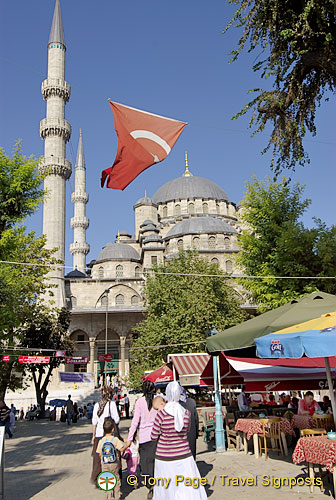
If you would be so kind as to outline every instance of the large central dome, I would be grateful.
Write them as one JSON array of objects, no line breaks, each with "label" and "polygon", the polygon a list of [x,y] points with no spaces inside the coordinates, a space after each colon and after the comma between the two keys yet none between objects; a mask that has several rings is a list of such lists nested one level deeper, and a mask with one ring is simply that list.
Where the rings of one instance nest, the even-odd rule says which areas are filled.
[{"label": "large central dome", "polygon": [[195,176],[182,176],[168,182],[158,189],[151,199],[156,204],[161,204],[176,200],[201,198],[202,199],[213,199],[217,201],[230,201],[228,195],[214,182],[206,178]]}]

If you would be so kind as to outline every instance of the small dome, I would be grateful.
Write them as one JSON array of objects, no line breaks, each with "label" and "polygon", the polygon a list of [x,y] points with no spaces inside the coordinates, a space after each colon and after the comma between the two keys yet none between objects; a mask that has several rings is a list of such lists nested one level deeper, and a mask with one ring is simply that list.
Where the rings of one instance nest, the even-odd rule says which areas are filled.
[{"label": "small dome", "polygon": [[123,230],[119,232],[119,235],[122,236],[126,236],[131,237],[131,235],[125,230]]},{"label": "small dome", "polygon": [[116,243],[108,242],[103,248],[99,254],[95,264],[105,261],[116,260],[127,260],[140,261],[140,257],[137,251],[131,246],[127,244],[121,243]]},{"label": "small dome", "polygon": [[231,234],[236,234],[236,230],[231,226],[227,223],[222,220],[215,217],[207,216],[202,217],[195,217],[184,220],[177,223],[166,235],[165,239],[173,238],[189,234],[214,234],[218,233]]},{"label": "small dome", "polygon": [[147,236],[143,241],[144,244],[151,242],[159,243],[163,243],[163,240],[161,236],[154,234]]},{"label": "small dome", "polygon": [[149,225],[155,225],[153,221],[151,220],[146,220],[139,226],[142,227]]},{"label": "small dome", "polygon": [[194,199],[198,198],[205,199],[213,199],[217,201],[229,201],[228,195],[214,182],[208,179],[196,176],[192,176],[188,177],[182,176],[166,183],[157,190],[152,199],[154,203],[159,204],[166,203],[170,201],[186,199]]},{"label": "small dome", "polygon": [[86,276],[85,274],[77,269],[76,269],[66,274],[66,276],[64,277],[71,278],[85,278]]},{"label": "small dome", "polygon": [[158,232],[160,231],[159,228],[157,228],[154,224],[151,224],[147,225],[141,229],[142,234],[143,233],[153,231],[151,232],[155,231],[153,232]]},{"label": "small dome", "polygon": [[136,201],[133,208],[136,208],[140,206],[151,206],[155,205],[155,204],[152,199],[145,196]]}]

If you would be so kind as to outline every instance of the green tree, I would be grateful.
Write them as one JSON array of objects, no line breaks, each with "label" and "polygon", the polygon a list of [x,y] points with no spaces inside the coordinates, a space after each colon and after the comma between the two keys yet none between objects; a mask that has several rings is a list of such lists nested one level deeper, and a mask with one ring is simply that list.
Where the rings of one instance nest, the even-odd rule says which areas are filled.
[{"label": "green tree", "polygon": [[240,281],[244,288],[250,292],[253,298],[260,306],[260,310],[273,309],[295,298],[318,289],[331,293],[336,293],[336,287],[335,280],[311,279],[275,279],[270,276],[315,277],[336,275],[336,226],[329,228],[319,220],[315,219],[315,228],[305,228],[300,219],[310,204],[310,200],[303,199],[304,187],[296,184],[292,187],[286,178],[277,182],[267,177],[264,182],[254,178],[253,182],[248,182],[244,200],[241,202],[240,215],[240,221],[244,229],[240,237],[240,244],[241,250],[236,258],[242,273],[251,276],[266,276],[262,279],[241,279]]},{"label": "green tree", "polygon": [[253,70],[260,73],[262,78],[272,82],[271,90],[253,89],[249,92],[258,92],[257,97],[247,104],[236,117],[252,110],[250,125],[256,127],[254,133],[263,131],[268,124],[272,130],[269,142],[264,151],[273,148],[272,166],[276,173],[283,168],[294,168],[297,163],[302,165],[309,160],[304,150],[303,139],[307,131],[315,135],[316,131],[315,119],[316,109],[329,89],[335,93],[336,75],[336,13],[334,0],[269,0],[265,1],[251,0],[228,0],[229,3],[236,6],[236,12],[224,32],[234,25],[243,31],[237,49],[232,51],[232,61],[236,60],[245,48],[250,52],[256,48],[261,54],[253,66]]},{"label": "green tree", "polygon": [[45,355],[50,356],[50,364],[28,364],[24,366],[25,371],[25,375],[30,375],[34,383],[36,394],[36,399],[41,409],[43,415],[44,413],[48,392],[47,388],[54,369],[64,362],[64,358],[55,357],[55,350],[64,350],[69,355],[72,355],[74,346],[68,333],[70,321],[70,314],[68,310],[64,308],[59,310],[51,310],[42,304],[38,304],[34,309],[34,313],[30,319],[24,324],[19,327],[16,333],[20,341],[20,348],[24,353],[29,349],[29,355]]},{"label": "green tree", "polygon": [[[42,176],[38,174],[37,167],[38,162],[32,157],[26,158],[22,153],[19,141],[14,148],[13,157],[8,157],[0,147],[0,315],[0,347],[1,351],[13,346],[14,342],[18,342],[17,333],[17,328],[31,319],[39,296],[49,290],[53,294],[45,280],[47,274],[57,261],[52,257],[53,251],[45,248],[45,237],[36,237],[35,232],[27,232],[23,223],[26,217],[32,214],[43,199],[43,192],[41,188]],[[7,364],[0,363],[0,391],[3,395],[7,388],[14,389],[20,386],[22,382],[20,374],[21,367],[12,362]],[[18,262],[28,264],[24,265],[15,264]]]},{"label": "green tree", "polygon": [[[228,283],[218,264],[212,264],[207,260],[201,257],[194,251],[180,251],[176,258],[162,265],[155,267],[153,276],[148,277],[145,290],[147,306],[147,315],[145,320],[136,326],[134,330],[139,336],[133,343],[130,375],[133,386],[139,386],[145,370],[155,369],[165,361],[169,353],[199,352],[204,350],[205,332],[215,325],[217,329],[223,329],[245,320],[246,314],[241,308],[240,302],[234,289]],[[211,276],[189,276],[201,274]],[[147,346],[159,346],[157,349]]]}]

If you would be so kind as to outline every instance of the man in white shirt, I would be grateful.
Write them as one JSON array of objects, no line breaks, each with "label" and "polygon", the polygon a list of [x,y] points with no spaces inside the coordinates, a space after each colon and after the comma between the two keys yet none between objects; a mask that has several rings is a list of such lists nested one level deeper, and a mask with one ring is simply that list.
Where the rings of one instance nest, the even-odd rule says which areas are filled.
[{"label": "man in white shirt", "polygon": [[248,403],[248,400],[245,393],[245,386],[242,386],[241,391],[237,399],[238,403],[239,410],[242,411],[247,411],[251,410],[251,408]]}]

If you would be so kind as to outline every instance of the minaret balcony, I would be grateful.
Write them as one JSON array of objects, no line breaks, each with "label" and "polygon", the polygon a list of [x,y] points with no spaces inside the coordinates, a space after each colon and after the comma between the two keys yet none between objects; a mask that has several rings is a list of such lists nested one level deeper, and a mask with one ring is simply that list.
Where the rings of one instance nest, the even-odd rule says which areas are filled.
[{"label": "minaret balcony", "polygon": [[90,250],[90,246],[88,243],[84,242],[82,243],[76,242],[70,244],[70,252],[72,255],[75,254],[80,253],[78,254],[83,254],[87,255],[88,254]]},{"label": "minaret balcony", "polygon": [[72,169],[69,161],[63,158],[52,156],[49,157],[45,157],[40,160],[38,168],[40,174],[59,175],[67,179],[71,176]]},{"label": "minaret balcony", "polygon": [[43,140],[51,136],[58,136],[63,138],[66,142],[70,139],[71,133],[71,126],[69,122],[65,119],[53,118],[43,118],[40,123],[40,134]]},{"label": "minaret balcony", "polygon": [[87,229],[89,225],[89,219],[86,217],[73,217],[70,222],[72,229],[80,227],[80,228]]},{"label": "minaret balcony", "polygon": [[62,98],[66,102],[68,102],[70,98],[71,88],[69,84],[65,80],[56,78],[50,78],[43,81],[41,87],[41,92],[45,100],[52,95],[52,97],[56,96]]},{"label": "minaret balcony", "polygon": [[73,203],[77,203],[77,202],[86,204],[88,201],[89,197],[88,193],[84,192],[76,193],[78,192],[73,192],[71,196],[71,197]]}]

